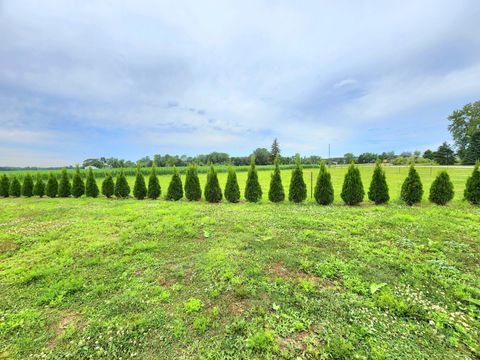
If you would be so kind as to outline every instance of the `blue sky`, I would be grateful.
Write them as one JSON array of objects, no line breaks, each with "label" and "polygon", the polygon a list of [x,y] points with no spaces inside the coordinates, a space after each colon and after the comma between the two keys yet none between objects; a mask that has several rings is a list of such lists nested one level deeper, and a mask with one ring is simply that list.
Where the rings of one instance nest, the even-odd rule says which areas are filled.
[{"label": "blue sky", "polygon": [[327,156],[330,142],[333,157],[347,152],[423,150],[437,146],[445,140],[450,140],[447,117],[453,110],[480,98],[480,4],[479,0],[327,1],[182,1],[49,1],[0,0],[0,165],[37,166],[74,164],[90,157],[111,156],[134,160],[153,153],[193,155],[217,150],[236,155],[248,154],[257,147],[269,147],[274,137],[278,137],[283,153]]}]

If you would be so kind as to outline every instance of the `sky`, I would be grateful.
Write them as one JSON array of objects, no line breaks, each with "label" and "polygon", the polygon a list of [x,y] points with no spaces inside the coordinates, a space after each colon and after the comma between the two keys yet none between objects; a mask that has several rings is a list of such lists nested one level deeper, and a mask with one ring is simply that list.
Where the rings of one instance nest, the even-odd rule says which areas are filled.
[{"label": "sky", "polygon": [[227,1],[66,0],[54,1],[0,0],[0,166],[59,166],[81,163],[84,159],[102,156],[136,160],[146,155],[167,154],[191,155],[219,151],[235,155],[248,155],[257,147],[269,148],[274,138],[278,138],[282,153],[327,156],[330,143],[332,157],[348,153],[425,150],[451,140],[448,130],[448,114],[466,104],[480,99],[480,0],[355,0],[269,1],[257,0]]}]

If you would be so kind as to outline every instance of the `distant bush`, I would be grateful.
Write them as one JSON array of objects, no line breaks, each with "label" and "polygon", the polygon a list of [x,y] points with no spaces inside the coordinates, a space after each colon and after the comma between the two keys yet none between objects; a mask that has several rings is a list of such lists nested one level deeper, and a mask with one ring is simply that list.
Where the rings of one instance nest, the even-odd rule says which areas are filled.
[{"label": "distant bush", "polygon": [[225,196],[226,200],[232,203],[236,203],[239,201],[240,197],[240,191],[239,187],[235,170],[233,167],[229,167],[228,175],[225,190]]},{"label": "distant bush", "polygon": [[181,180],[180,175],[174,166],[174,172],[171,179],[167,192],[166,197],[167,200],[176,201],[180,200],[183,196],[183,189]]},{"label": "distant bush", "polygon": [[348,205],[356,205],[362,202],[365,194],[361,177],[359,169],[352,163],[349,167],[345,177],[342,189],[341,196],[344,202]]},{"label": "distant bush", "polygon": [[20,197],[21,195],[21,185],[17,177],[15,176],[14,175],[10,182],[9,195],[13,197]]},{"label": "distant bush", "polygon": [[429,200],[434,203],[440,205],[444,205],[453,199],[454,193],[453,185],[447,172],[445,171],[441,171],[433,182],[430,188]]},{"label": "distant bush", "polygon": [[466,186],[464,192],[464,196],[466,200],[475,205],[480,205],[480,161],[477,161],[471,176],[467,179]]},{"label": "distant bush", "polygon": [[57,196],[58,190],[58,182],[56,176],[52,173],[54,172],[50,172],[46,186],[46,195],[51,198],[53,198]]},{"label": "distant bush", "polygon": [[207,174],[207,180],[204,192],[205,198],[208,202],[216,203],[222,201],[222,193],[214,166],[211,163],[210,170]]},{"label": "distant bush", "polygon": [[129,196],[130,192],[130,187],[124,173],[123,169],[121,169],[119,174],[117,176],[114,189],[114,193],[117,198],[126,198]]},{"label": "distant bush", "polygon": [[146,196],[147,194],[147,190],[144,177],[142,173],[141,172],[140,165],[138,165],[135,180],[133,191],[133,194],[135,198],[139,200],[143,200]]},{"label": "distant bush", "polygon": [[9,197],[10,180],[9,179],[6,174],[3,174],[3,175],[0,181],[0,196],[5,197]]},{"label": "distant bush", "polygon": [[285,194],[282,182],[280,169],[279,166],[279,156],[277,153],[274,160],[275,168],[272,174],[271,173],[271,178],[269,192],[268,196],[270,201],[276,203],[284,201],[285,197]]},{"label": "distant bush", "polygon": [[102,193],[105,197],[110,198],[113,196],[115,187],[113,179],[111,175],[112,174],[107,174],[102,183]]},{"label": "distant bush", "polygon": [[30,174],[27,174],[24,178],[21,192],[24,197],[31,197],[33,194],[33,187],[34,185],[33,180]]},{"label": "distant bush", "polygon": [[89,168],[86,180],[85,187],[85,196],[94,198],[98,197],[99,191],[99,189],[94,176],[93,172],[91,168]]},{"label": "distant bush", "polygon": [[390,200],[389,193],[388,185],[386,179],[385,173],[381,166],[380,161],[376,161],[376,166],[373,173],[368,194],[369,200],[373,202],[378,205],[378,204],[382,204],[386,203]]},{"label": "distant bush", "polygon": [[149,178],[147,194],[147,197],[154,200],[160,197],[161,193],[161,189],[156,172],[156,168],[153,164]]},{"label": "distant bush", "polygon": [[318,175],[314,192],[314,196],[317,203],[321,205],[328,205],[333,203],[334,197],[334,191],[333,186],[331,180],[331,175],[326,168],[325,161],[321,161],[320,168]]},{"label": "distant bush", "polygon": [[33,188],[33,194],[36,196],[43,197],[45,194],[45,185],[43,181],[42,176],[39,174],[37,174],[37,175],[34,187]]},{"label": "distant bush", "polygon": [[412,164],[407,177],[402,185],[401,190],[401,198],[407,205],[411,206],[417,203],[421,202],[423,194],[423,186],[420,178],[416,170]]},{"label": "distant bush", "polygon": [[258,176],[257,171],[255,165],[255,156],[252,154],[251,159],[250,168],[248,172],[246,185],[245,192],[245,197],[247,201],[252,202],[257,202],[261,199],[262,195],[262,190],[260,184],[258,180]]},{"label": "distant bush", "polygon": [[79,166],[77,165],[75,172],[75,174],[73,177],[72,184],[72,188],[71,192],[73,197],[78,198],[82,196],[85,192],[85,185],[83,179],[81,175]]},{"label": "distant bush", "polygon": [[60,180],[58,184],[58,196],[61,197],[69,197],[71,194],[71,186],[68,174],[66,169],[64,168],[61,173]]},{"label": "distant bush", "polygon": [[185,182],[185,196],[188,200],[193,201],[197,201],[201,199],[201,189],[196,164],[192,164],[187,167]]},{"label": "distant bush", "polygon": [[297,155],[295,167],[292,171],[292,173],[289,190],[289,201],[296,203],[302,202],[306,199],[307,195],[307,191],[306,184],[303,177],[303,172],[300,161],[300,157]]}]

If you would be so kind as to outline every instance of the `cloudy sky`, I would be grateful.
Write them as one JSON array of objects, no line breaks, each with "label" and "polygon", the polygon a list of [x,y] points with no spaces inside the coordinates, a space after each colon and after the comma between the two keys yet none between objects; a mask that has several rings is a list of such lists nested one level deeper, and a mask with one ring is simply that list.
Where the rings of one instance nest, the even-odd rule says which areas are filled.
[{"label": "cloudy sky", "polygon": [[217,150],[236,155],[248,154],[257,147],[269,147],[274,138],[278,137],[283,153],[327,156],[330,142],[333,157],[347,152],[423,150],[449,139],[447,116],[455,109],[480,98],[480,2],[476,0],[375,0],[249,1],[117,0],[49,1],[0,0],[0,165],[37,166],[74,164],[90,157],[111,156],[134,160],[148,154],[162,153],[193,155]]}]

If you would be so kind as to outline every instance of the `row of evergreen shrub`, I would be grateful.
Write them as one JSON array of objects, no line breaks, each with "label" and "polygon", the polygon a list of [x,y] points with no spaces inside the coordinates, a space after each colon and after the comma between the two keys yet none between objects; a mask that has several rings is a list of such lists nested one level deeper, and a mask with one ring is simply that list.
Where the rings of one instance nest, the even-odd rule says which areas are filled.
[{"label": "row of evergreen shrub", "polygon": [[[66,170],[61,171],[60,180],[51,172],[45,185],[41,176],[37,175],[36,181],[27,173],[22,185],[16,176],[10,179],[4,174],[0,180],[0,196],[7,197],[31,196],[66,197],[72,196],[76,198],[84,196],[96,198],[100,193],[92,168],[88,172],[84,181],[77,166],[71,184]],[[216,169],[210,164],[203,196],[208,202],[219,203],[224,196],[227,201],[235,203],[240,200],[240,191],[235,170],[230,167],[227,180],[223,194],[218,179]],[[187,169],[184,187],[178,170],[174,170],[165,198],[169,200],[176,201],[184,197],[191,201],[201,200],[202,193],[196,165],[192,164]],[[359,169],[352,162],[345,176],[340,196],[346,205],[357,205],[364,200],[365,193]],[[161,189],[157,176],[155,166],[151,168],[147,186],[141,168],[137,167],[133,196],[140,200],[147,198],[156,199],[161,196]],[[384,170],[379,162],[377,162],[368,191],[368,199],[376,204],[385,204],[390,200],[388,186]],[[412,164],[406,179],[402,184],[400,197],[409,206],[421,202],[424,192],[421,180],[416,170]],[[454,193],[453,185],[446,171],[441,171],[431,185],[429,199],[433,203],[444,205],[453,199]],[[334,192],[330,174],[322,161],[315,186],[314,197],[318,204],[329,205],[334,201]],[[124,172],[121,169],[115,180],[109,173],[102,182],[101,193],[108,198],[112,197],[123,198],[129,197],[131,190]],[[289,186],[289,201],[301,204],[307,197],[307,188],[299,158],[297,158]],[[254,157],[252,157],[245,189],[245,199],[250,202],[258,202],[262,197],[262,191],[258,178]],[[278,156],[275,161],[268,194],[269,201],[277,203],[286,200],[280,172]],[[464,198],[473,204],[480,205],[480,164],[478,161],[471,176],[467,181]]]}]

